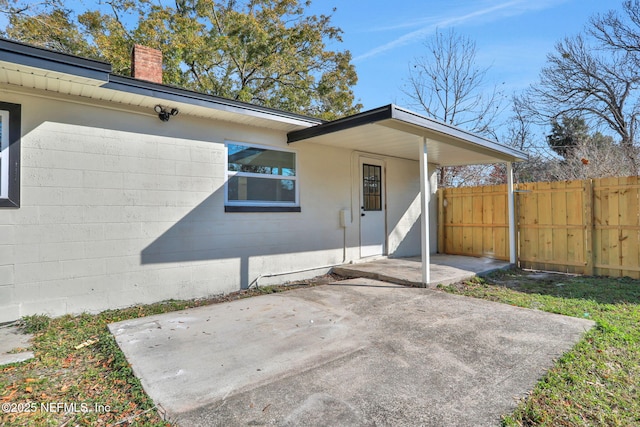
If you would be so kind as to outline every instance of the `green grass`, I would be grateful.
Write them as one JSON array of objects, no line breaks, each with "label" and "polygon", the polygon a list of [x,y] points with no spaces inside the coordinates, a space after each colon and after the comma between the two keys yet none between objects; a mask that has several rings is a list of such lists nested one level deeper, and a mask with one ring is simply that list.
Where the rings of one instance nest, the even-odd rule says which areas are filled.
[{"label": "green grass", "polygon": [[[0,367],[0,404],[8,404],[21,412],[7,412],[5,405],[0,413],[0,426],[134,426],[168,426],[143,389],[107,327],[109,323],[135,318],[286,290],[301,286],[314,285],[313,281],[284,286],[255,288],[205,300],[172,301],[120,310],[109,310],[96,315],[85,314],[55,318],[40,315],[27,317],[22,320],[24,331],[34,334],[32,349],[36,358],[26,362]],[[76,403],[76,410],[65,413],[63,408],[55,407],[57,403],[71,405]],[[54,412],[50,407],[42,409],[42,405],[53,405]],[[80,343],[90,343],[82,347],[75,349]]]},{"label": "green grass", "polygon": [[505,415],[502,421],[503,426],[639,426],[640,420],[640,281],[626,278],[573,277],[554,274],[546,277],[533,276],[517,270],[496,273],[488,278],[440,288],[445,291],[514,305],[577,317],[592,319],[597,323],[572,350],[564,355],[519,405],[513,414]]}]

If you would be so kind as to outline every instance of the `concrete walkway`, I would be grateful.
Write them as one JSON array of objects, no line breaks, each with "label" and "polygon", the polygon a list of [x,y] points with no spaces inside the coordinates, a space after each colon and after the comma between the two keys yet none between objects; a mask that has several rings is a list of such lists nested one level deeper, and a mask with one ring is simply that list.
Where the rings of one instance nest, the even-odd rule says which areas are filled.
[{"label": "concrete walkway", "polygon": [[109,326],[147,392],[155,402],[165,409],[170,420],[184,426],[225,426],[248,425],[319,426],[412,425],[435,426],[494,426],[499,424],[500,416],[513,410],[517,400],[530,390],[558,356],[570,349],[593,322],[449,294],[432,289],[403,287],[367,279],[352,279],[333,284],[302,289],[117,323]]},{"label": "concrete walkway", "polygon": [[[412,257],[410,258],[386,258],[361,263],[347,264],[333,268],[332,272],[341,276],[354,278],[361,277],[384,281],[409,286],[422,286],[421,257]],[[441,284],[445,285],[470,279],[476,276],[488,273],[495,270],[510,267],[508,262],[486,258],[480,258],[464,256],[436,254],[431,256],[431,279],[430,286]]]},{"label": "concrete walkway", "polygon": [[8,325],[0,325],[0,366],[8,364],[26,361],[34,357],[33,352],[27,349],[31,346],[30,342],[32,335],[23,333],[15,324],[10,324]]}]

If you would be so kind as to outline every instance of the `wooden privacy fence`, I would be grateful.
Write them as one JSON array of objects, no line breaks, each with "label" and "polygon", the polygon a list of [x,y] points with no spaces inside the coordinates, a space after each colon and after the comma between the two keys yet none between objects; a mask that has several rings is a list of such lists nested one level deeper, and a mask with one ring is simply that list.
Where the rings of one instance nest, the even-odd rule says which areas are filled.
[{"label": "wooden privacy fence", "polygon": [[[519,267],[591,275],[640,277],[640,177],[623,177],[575,181],[529,183],[516,185],[516,222],[518,263]],[[442,189],[438,191],[439,209],[438,251],[442,253],[475,256],[483,256],[505,260],[509,260],[507,185]]]}]

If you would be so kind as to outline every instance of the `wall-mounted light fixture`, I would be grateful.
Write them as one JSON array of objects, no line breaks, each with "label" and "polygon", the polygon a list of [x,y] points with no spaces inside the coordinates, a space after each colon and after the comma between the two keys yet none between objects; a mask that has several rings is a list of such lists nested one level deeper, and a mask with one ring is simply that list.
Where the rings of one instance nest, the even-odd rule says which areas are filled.
[{"label": "wall-mounted light fixture", "polygon": [[179,112],[180,111],[176,108],[171,108],[171,109],[163,107],[160,105],[156,105],[154,108],[155,112],[158,113],[158,116],[160,120],[165,122],[169,120],[171,116],[176,116]]}]

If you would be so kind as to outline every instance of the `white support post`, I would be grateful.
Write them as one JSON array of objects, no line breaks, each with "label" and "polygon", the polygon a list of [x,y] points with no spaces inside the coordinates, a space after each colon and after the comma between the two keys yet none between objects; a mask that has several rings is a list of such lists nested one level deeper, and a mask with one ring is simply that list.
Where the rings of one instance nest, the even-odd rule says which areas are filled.
[{"label": "white support post", "polygon": [[515,200],[514,193],[513,170],[511,162],[507,162],[506,165],[508,200],[509,235],[510,263],[515,265],[517,262],[516,233],[515,222]]},{"label": "white support post", "polygon": [[423,138],[420,145],[420,181],[421,203],[421,238],[422,282],[423,286],[428,286],[430,279],[430,253],[429,236],[430,232],[429,227],[429,202],[431,189],[429,180],[428,165],[427,138]]}]

